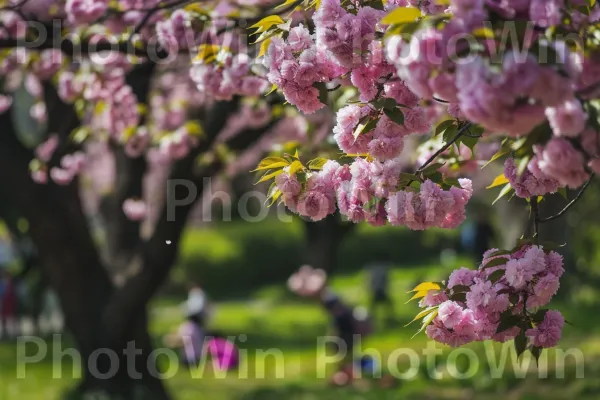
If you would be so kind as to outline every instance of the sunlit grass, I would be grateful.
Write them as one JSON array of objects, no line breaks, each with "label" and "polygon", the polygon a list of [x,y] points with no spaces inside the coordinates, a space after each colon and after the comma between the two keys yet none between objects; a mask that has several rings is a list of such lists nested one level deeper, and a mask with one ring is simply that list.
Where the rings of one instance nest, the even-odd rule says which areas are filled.
[{"label": "sunlit grass", "polygon": [[[539,379],[536,365],[531,360],[525,379],[518,379],[513,372],[512,349],[508,350],[509,361],[500,378],[491,376],[487,351],[497,361],[503,345],[477,343],[466,346],[477,355],[481,365],[468,380],[456,380],[449,377],[446,361],[451,348],[436,346],[443,351],[436,368],[445,375],[442,380],[432,379],[424,367],[411,379],[402,381],[397,388],[385,391],[378,388],[377,381],[363,381],[364,387],[338,389],[330,388],[325,379],[316,379],[321,361],[316,352],[316,337],[328,331],[327,318],[317,304],[288,296],[283,284],[262,289],[253,299],[220,302],[216,305],[211,327],[233,338],[242,351],[242,368],[220,379],[208,368],[202,379],[192,379],[188,370],[182,368],[166,382],[177,400],[239,400],[380,399],[509,399],[600,399],[600,385],[595,378],[600,370],[600,326],[590,319],[593,311],[564,304],[556,305],[574,325],[565,327],[563,348],[580,347],[585,356],[585,379],[577,379],[574,374],[574,358],[566,358],[566,378],[556,378],[556,352],[548,352],[547,362],[539,367],[547,371],[548,378]],[[423,350],[429,342],[423,333],[411,339],[417,326],[402,327],[417,313],[417,303],[404,304],[408,298],[405,292],[421,280],[441,280],[451,267],[432,266],[393,269],[391,283],[396,320],[392,328],[379,330],[364,341],[363,348],[373,348],[382,353],[384,366],[397,348],[414,349],[424,366]],[[0,346],[0,399],[46,400],[56,398],[75,382],[70,378],[54,379],[52,360],[27,365],[26,379],[16,379],[17,350],[14,343],[2,342]],[[152,304],[151,329],[158,343],[164,335],[177,327],[183,319],[179,300],[160,298]],[[346,300],[356,305],[367,305],[366,276],[361,272],[338,277],[332,283],[333,288]],[[267,357],[265,362],[257,362],[257,350],[280,349],[283,355],[283,363]],[[408,368],[408,357],[400,357],[395,365],[403,372]],[[463,371],[470,367],[463,359],[457,359],[457,364]],[[61,365],[63,372],[71,372],[67,357]],[[239,379],[245,370],[249,378]],[[30,346],[27,355],[36,351]],[[381,327],[383,321],[379,319],[375,322]]]}]

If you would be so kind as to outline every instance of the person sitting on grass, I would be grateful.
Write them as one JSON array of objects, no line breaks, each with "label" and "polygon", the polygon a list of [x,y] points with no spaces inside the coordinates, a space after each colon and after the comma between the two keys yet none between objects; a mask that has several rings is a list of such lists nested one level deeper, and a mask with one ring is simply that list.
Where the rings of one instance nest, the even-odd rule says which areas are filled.
[{"label": "person sitting on grass", "polygon": [[214,361],[213,364],[216,368],[223,370],[229,370],[237,367],[239,363],[239,357],[238,350],[234,343],[226,339],[223,335],[216,332],[208,332],[206,327],[207,305],[205,298],[191,294],[183,305],[186,319],[179,327],[176,333],[172,333],[165,336],[164,342],[167,347],[175,348],[179,348],[181,353],[181,363],[189,367],[197,366],[202,362],[205,355],[210,355]]},{"label": "person sitting on grass", "polygon": [[355,345],[354,341],[355,335],[368,335],[371,331],[371,325],[366,312],[359,308],[355,309],[345,304],[327,285],[327,274],[322,269],[314,269],[310,266],[304,265],[288,279],[288,286],[291,291],[299,296],[318,299],[320,303],[330,317],[339,344],[342,348],[336,349],[347,354],[339,365],[338,370],[333,376],[331,383],[339,386],[349,384],[353,378],[354,350]]}]

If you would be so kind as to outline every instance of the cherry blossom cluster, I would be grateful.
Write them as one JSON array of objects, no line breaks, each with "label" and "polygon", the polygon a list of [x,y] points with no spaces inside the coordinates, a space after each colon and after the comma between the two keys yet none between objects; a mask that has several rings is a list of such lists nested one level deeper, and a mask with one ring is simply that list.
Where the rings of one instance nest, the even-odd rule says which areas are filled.
[{"label": "cherry blossom cluster", "polygon": [[[582,60],[582,54],[571,52],[563,42],[547,42],[533,32],[527,39],[531,48],[537,38],[537,45],[553,50],[557,55],[556,65],[544,60],[539,61],[534,53],[508,51],[498,55],[498,44],[493,40],[482,40],[483,51],[473,59],[461,60],[457,56],[462,49],[455,42],[458,35],[472,35],[474,30],[483,26],[483,21],[489,21],[489,13],[493,12],[509,20],[518,15],[541,27],[558,24],[561,20],[563,1],[544,1],[540,0],[495,2],[453,0],[449,3],[453,18],[441,29],[431,27],[422,29],[407,43],[399,36],[392,37],[387,44],[388,59],[398,68],[398,74],[407,81],[414,92],[426,99],[437,98],[457,104],[464,117],[492,131],[516,135],[526,134],[534,127],[548,119],[555,134],[559,136],[572,136],[580,134],[585,127],[586,115],[579,100],[575,96],[577,90],[599,80],[591,77],[592,71],[597,71],[598,65],[591,59]],[[596,5],[592,14],[584,17],[592,22],[600,18],[600,7]],[[498,69],[498,62],[488,60],[500,57],[501,64]]]},{"label": "cherry blossom cluster", "polygon": [[328,82],[346,72],[345,68],[333,62],[323,50],[318,49],[308,30],[301,24],[290,30],[287,40],[276,37],[272,39],[266,55],[263,61],[268,70],[267,77],[270,82],[282,90],[284,96],[289,103],[296,106],[305,114],[310,114],[326,106],[319,99],[319,90],[313,85],[317,82]]},{"label": "cherry blossom cluster", "polygon": [[598,132],[592,128],[587,128],[576,138],[553,137],[544,144],[537,144],[533,146],[533,155],[522,173],[518,173],[515,161],[511,157],[505,161],[504,175],[509,181],[517,196],[524,198],[543,195],[556,192],[561,187],[577,188],[584,184],[590,177],[590,172],[600,172],[600,164],[598,142]]},{"label": "cherry blossom cluster", "polygon": [[[472,195],[471,181],[467,179],[459,180],[461,187],[453,186],[447,191],[429,179],[419,184],[419,190],[412,187],[398,189],[402,164],[397,158],[383,162],[375,160],[369,161],[357,157],[351,164],[342,165],[330,160],[325,163],[321,171],[305,173],[290,172],[290,167],[283,168],[281,173],[275,177],[276,186],[281,192],[282,200],[287,207],[301,215],[317,221],[334,212],[338,208],[340,213],[349,220],[356,223],[365,221],[374,226],[379,226],[389,223],[393,225],[402,225],[414,230],[423,230],[433,227],[454,228],[464,221],[466,204]],[[298,179],[301,174],[306,177]]]},{"label": "cherry blossom cluster", "polygon": [[[379,116],[379,112],[371,107],[366,105],[351,104],[339,110],[336,117],[337,123],[333,130],[334,138],[341,150],[348,154],[369,154],[376,159],[383,161],[395,158],[401,153],[404,147],[404,137],[412,133],[427,133],[432,126],[422,108],[417,106],[413,108],[404,110],[404,122],[401,126],[385,115]],[[360,133],[357,137],[356,132],[360,121],[366,119],[376,121],[375,127],[370,131]],[[404,90],[408,91],[405,86],[401,86]]]},{"label": "cherry blossom cluster", "polygon": [[247,96],[258,96],[266,92],[269,86],[267,80],[259,76],[251,74],[251,65],[252,59],[246,54],[233,54],[228,51],[221,49],[217,56],[216,62],[207,62],[200,60],[194,63],[191,68],[190,73],[191,78],[201,93],[205,93],[218,100],[231,100],[234,95]]},{"label": "cherry blossom cluster", "polygon": [[555,346],[559,341],[565,320],[559,312],[538,309],[549,303],[559,288],[559,279],[564,272],[562,256],[553,251],[546,251],[540,246],[525,244],[516,251],[508,252],[492,249],[484,253],[480,267],[474,271],[463,267],[453,272],[449,278],[445,289],[423,291],[420,307],[431,309],[434,317],[426,327],[426,334],[436,341],[455,347],[475,341],[492,340],[503,342],[521,336],[522,339],[528,338],[532,347],[546,348]]}]

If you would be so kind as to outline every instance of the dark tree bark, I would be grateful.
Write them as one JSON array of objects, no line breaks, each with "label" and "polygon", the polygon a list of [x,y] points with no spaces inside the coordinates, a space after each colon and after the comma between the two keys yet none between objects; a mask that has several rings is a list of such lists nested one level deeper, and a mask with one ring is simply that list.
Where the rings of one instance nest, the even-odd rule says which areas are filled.
[{"label": "dark tree bark", "polygon": [[[33,182],[28,172],[33,153],[18,140],[9,113],[0,115],[0,125],[5,128],[0,138],[0,186],[9,189],[2,195],[6,202],[29,220],[31,236],[39,251],[41,265],[51,285],[58,294],[68,330],[72,333],[83,360],[83,378],[76,392],[83,393],[99,391],[121,398],[130,399],[141,389],[145,399],[169,399],[168,394],[156,373],[155,360],[149,359],[153,349],[147,328],[146,309],[147,303],[163,282],[176,259],[179,240],[195,201],[176,208],[174,220],[167,220],[167,203],[163,208],[161,217],[151,237],[146,242],[139,238],[139,226],[123,218],[120,206],[125,198],[140,193],[144,167],[139,160],[122,160],[117,195],[111,206],[119,208],[109,229],[116,238],[113,243],[115,254],[127,254],[126,261],[137,255],[141,261],[140,271],[119,287],[115,287],[109,274],[110,266],[104,262],[92,237],[80,200],[77,180],[65,186],[59,186],[51,182],[46,185],[40,185]],[[206,136],[200,146],[173,166],[170,179],[184,179],[196,184],[199,199],[203,189],[203,178],[214,176],[222,167],[222,161],[218,158],[200,167],[195,161],[198,155],[210,150],[218,133],[237,106],[237,101],[216,103],[204,120]],[[59,101],[51,87],[47,87],[47,100],[53,102],[49,124],[63,138],[79,123],[71,107]],[[244,132],[230,139],[226,144],[232,151],[244,149],[257,140],[268,127]],[[98,357],[96,363],[91,365],[87,362],[98,349],[112,350],[116,355],[119,367],[109,379],[101,379],[96,372],[105,373],[116,364],[107,357]],[[139,378],[129,375],[128,360],[123,351],[132,340],[141,352],[134,358],[135,370],[140,373]],[[175,187],[174,198],[187,197],[187,188]],[[49,165],[56,165],[66,149],[61,147]]]},{"label": "dark tree bark", "polygon": [[314,267],[323,269],[330,275],[334,273],[338,267],[338,256],[340,247],[345,237],[355,228],[356,224],[342,221],[338,215],[329,215],[323,220],[316,222],[303,219],[305,228],[306,245],[307,247],[305,262]]}]

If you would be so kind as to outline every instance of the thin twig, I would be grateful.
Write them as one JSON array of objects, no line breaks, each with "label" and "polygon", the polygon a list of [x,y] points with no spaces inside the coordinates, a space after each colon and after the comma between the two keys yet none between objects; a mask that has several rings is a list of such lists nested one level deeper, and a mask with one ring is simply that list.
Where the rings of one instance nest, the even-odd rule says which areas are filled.
[{"label": "thin twig", "polygon": [[538,222],[542,223],[558,218],[564,214],[565,214],[567,210],[573,206],[582,196],[584,192],[587,188],[591,182],[594,176],[592,172],[589,179],[584,185],[573,200],[566,205],[561,211],[554,215],[546,218],[539,219]]},{"label": "thin twig", "polygon": [[466,131],[471,127],[471,123],[467,123],[462,127],[461,127],[455,136],[442,147],[437,151],[423,164],[421,166],[416,172],[417,174],[420,173],[432,162],[440,155],[455,143],[464,133]]},{"label": "thin twig", "polygon": [[135,27],[128,40],[128,44],[132,43],[134,36],[140,32],[154,14],[159,11],[167,9],[170,9],[185,5],[193,0],[177,0],[172,2],[168,3],[159,4],[152,8],[148,10],[142,19]]},{"label": "thin twig", "polygon": [[529,198],[531,209],[533,229],[533,237],[536,244],[540,243],[539,242],[539,215],[538,198],[537,196],[533,196]]}]

